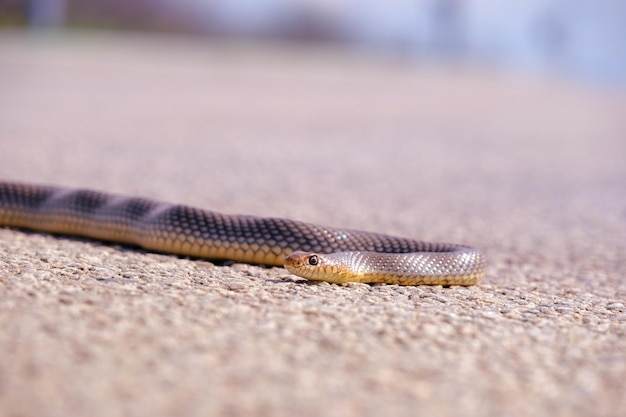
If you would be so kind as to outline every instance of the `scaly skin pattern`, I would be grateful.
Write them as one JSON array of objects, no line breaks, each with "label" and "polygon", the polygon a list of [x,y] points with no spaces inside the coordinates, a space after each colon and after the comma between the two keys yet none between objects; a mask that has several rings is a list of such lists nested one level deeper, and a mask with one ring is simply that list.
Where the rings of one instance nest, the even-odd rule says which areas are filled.
[{"label": "scaly skin pattern", "polygon": [[484,257],[474,248],[454,244],[426,242],[367,232],[321,226],[287,219],[223,214],[182,205],[171,204],[144,198],[122,196],[89,190],[77,190],[46,186],[5,182],[0,182],[0,226],[26,229],[57,234],[78,236],[138,246],[153,251],[218,260],[224,260],[286,267],[289,271],[306,279],[336,283],[355,282],[409,285],[474,285],[484,276]]}]

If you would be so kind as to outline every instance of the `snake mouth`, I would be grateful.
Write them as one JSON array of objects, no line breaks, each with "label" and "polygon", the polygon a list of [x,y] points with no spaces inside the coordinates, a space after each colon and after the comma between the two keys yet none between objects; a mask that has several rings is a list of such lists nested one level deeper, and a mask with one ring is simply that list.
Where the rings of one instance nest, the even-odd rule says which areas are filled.
[{"label": "snake mouth", "polygon": [[310,254],[302,251],[294,251],[285,258],[284,263],[284,267],[288,270],[293,273],[298,270],[304,268],[307,262],[307,258],[311,255]]},{"label": "snake mouth", "polygon": [[318,276],[322,273],[324,265],[321,255],[318,254],[300,251],[294,251],[285,258],[284,265],[285,269],[286,269],[293,274],[306,279],[319,280]]}]

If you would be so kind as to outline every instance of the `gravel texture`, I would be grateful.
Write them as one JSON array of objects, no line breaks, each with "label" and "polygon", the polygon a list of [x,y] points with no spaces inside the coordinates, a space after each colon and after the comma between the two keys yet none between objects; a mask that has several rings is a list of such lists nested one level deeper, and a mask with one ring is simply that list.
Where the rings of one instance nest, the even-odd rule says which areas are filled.
[{"label": "gravel texture", "polygon": [[223,212],[276,216],[431,240],[472,244],[484,249],[489,263],[486,277],[479,286],[463,288],[338,285],[301,281],[281,269],[187,259],[76,238],[0,229],[0,415],[5,416],[407,416],[416,414],[446,416],[617,416],[626,415],[626,163],[626,96],[556,79],[521,79],[486,70],[447,67],[299,45],[219,43],[195,39],[104,34],[59,35],[0,32],[0,179],[89,188],[183,203]]}]

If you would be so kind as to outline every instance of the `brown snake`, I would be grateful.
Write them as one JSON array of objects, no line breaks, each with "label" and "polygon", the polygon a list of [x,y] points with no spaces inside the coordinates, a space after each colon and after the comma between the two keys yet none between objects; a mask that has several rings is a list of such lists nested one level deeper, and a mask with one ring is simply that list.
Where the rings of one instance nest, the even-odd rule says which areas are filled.
[{"label": "brown snake", "polygon": [[0,182],[0,226],[5,226],[59,234],[79,236],[139,246],[148,250],[188,256],[278,266],[283,266],[293,273],[307,279],[337,283],[355,282],[409,285],[474,285],[484,276],[484,257],[474,248],[453,244],[425,242],[367,232],[327,227],[280,218],[265,218],[243,215],[227,215],[182,205],[169,204],[150,199],[115,195],[88,190],[80,190],[6,182]]}]

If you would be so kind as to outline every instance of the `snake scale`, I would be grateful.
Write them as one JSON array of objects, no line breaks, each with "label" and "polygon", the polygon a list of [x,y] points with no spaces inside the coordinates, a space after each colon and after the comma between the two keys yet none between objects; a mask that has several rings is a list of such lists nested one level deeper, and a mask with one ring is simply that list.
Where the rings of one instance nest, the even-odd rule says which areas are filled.
[{"label": "snake scale", "polygon": [[354,282],[408,285],[474,285],[484,276],[485,263],[482,254],[476,249],[461,245],[420,241],[355,230],[327,227],[287,219],[223,214],[182,205],[166,203],[150,199],[116,195],[89,190],[80,190],[0,181],[0,226],[26,229],[57,234],[72,235],[137,246],[153,251],[187,256],[285,267],[289,271],[306,279],[336,283]]}]

